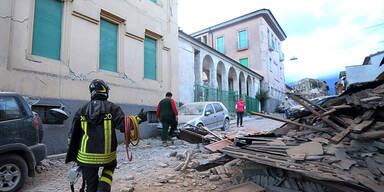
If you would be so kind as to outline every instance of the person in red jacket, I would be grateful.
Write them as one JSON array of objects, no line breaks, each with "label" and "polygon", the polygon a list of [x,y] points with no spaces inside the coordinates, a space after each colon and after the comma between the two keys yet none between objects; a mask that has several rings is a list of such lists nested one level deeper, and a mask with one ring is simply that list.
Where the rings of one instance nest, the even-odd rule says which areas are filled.
[{"label": "person in red jacket", "polygon": [[238,102],[236,104],[237,120],[237,127],[239,127],[239,122],[240,124],[240,126],[243,127],[242,122],[243,124],[243,115],[246,108],[246,103],[244,102],[242,97],[240,97]]},{"label": "person in red jacket", "polygon": [[[167,91],[166,96],[166,97],[159,102],[157,109],[157,117],[160,121],[162,125],[162,136],[163,146],[168,146],[167,140],[172,138],[173,134],[177,127],[178,116],[178,112],[174,101],[172,98],[172,93]],[[171,126],[171,128],[168,133],[169,126]]]}]

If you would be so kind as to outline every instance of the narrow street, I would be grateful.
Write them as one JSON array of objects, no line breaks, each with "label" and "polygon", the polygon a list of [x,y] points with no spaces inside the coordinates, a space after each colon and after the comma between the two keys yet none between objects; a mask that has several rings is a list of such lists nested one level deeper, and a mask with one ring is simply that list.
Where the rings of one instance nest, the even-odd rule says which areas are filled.
[{"label": "narrow street", "polygon": [[[119,145],[118,150],[118,165],[115,171],[113,180],[112,191],[117,192],[129,191],[133,189],[134,192],[157,191],[219,191],[232,186],[232,182],[231,177],[224,180],[217,176],[211,175],[206,172],[197,172],[193,169],[189,168],[182,172],[173,169],[184,160],[183,152],[188,151],[193,155],[189,166],[192,167],[198,165],[203,161],[212,160],[220,156],[220,153],[210,153],[202,147],[178,140],[175,141],[175,144],[165,148],[161,146],[160,138],[142,139],[138,147],[133,148],[133,160],[129,162],[126,155],[124,144]],[[33,192],[55,191],[62,192],[70,190],[66,175],[72,164],[64,164],[64,155],[54,158],[51,157],[43,161],[43,165],[38,168],[39,173],[33,178],[28,178],[22,191]],[[232,122],[230,129],[225,132],[217,130],[216,133],[223,135],[241,129],[254,129],[258,131],[269,131],[283,124],[282,123],[267,119],[251,117],[251,119],[247,117],[243,127],[239,128]],[[81,184],[81,180],[79,180],[75,188],[79,189]]]}]

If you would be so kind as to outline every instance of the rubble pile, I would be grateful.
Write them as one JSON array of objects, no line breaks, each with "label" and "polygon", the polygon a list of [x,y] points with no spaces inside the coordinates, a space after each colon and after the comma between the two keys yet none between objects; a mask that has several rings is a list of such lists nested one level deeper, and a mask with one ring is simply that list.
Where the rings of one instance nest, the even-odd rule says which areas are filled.
[{"label": "rubble pile", "polygon": [[384,81],[374,81],[352,85],[342,95],[325,103],[321,107],[295,95],[288,95],[293,99],[306,101],[301,103],[305,107],[312,106],[309,110],[313,114],[291,121],[285,120],[286,124],[270,133],[259,135],[236,137],[233,144],[220,150],[221,152],[234,158],[245,159],[257,163],[260,167],[255,169],[254,174],[247,179],[265,187],[272,186],[304,191],[371,191],[380,192],[384,191]]}]

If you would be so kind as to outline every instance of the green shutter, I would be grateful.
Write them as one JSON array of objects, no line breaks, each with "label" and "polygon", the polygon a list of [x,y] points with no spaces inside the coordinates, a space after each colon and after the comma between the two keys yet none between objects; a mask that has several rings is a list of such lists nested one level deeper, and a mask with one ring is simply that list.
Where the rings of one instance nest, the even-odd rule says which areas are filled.
[{"label": "green shutter", "polygon": [[59,1],[55,0],[35,0],[34,24],[33,29],[32,51],[32,55],[36,55],[57,60],[60,60],[61,44],[61,29],[62,17],[63,3]]},{"label": "green shutter", "polygon": [[239,62],[241,62],[239,63],[246,67],[249,67],[248,60],[248,58],[243,58],[242,60],[241,58]]},{"label": "green shutter", "polygon": [[151,38],[146,36],[144,42],[144,78],[156,80],[156,71],[157,56],[156,58],[157,52],[157,43],[155,39]]},{"label": "green shutter", "polygon": [[239,45],[238,45],[240,49],[242,48],[246,48],[248,47],[247,32],[246,30],[242,30],[244,31],[240,31],[238,35],[239,35]]},{"label": "green shutter", "polygon": [[100,19],[100,39],[99,60],[99,68],[105,70],[111,71],[113,72],[117,72],[117,45],[118,27],[117,25],[103,19]]},{"label": "green shutter", "polygon": [[157,3],[157,0],[151,0],[152,2]]},{"label": "green shutter", "polygon": [[218,37],[216,40],[216,47],[217,45],[216,50],[222,53],[224,53],[224,37]]}]

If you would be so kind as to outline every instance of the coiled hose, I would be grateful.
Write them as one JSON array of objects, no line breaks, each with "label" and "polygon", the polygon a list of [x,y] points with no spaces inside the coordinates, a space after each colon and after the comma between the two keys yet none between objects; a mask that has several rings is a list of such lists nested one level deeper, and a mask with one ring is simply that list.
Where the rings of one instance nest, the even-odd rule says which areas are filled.
[{"label": "coiled hose", "polygon": [[[125,126],[125,140],[127,157],[129,161],[132,161],[132,153],[133,152],[129,153],[129,145],[132,144],[133,146],[137,146],[139,144],[140,140],[140,135],[139,126],[137,120],[135,116],[127,116],[124,118]],[[131,124],[132,122],[133,133],[132,135],[131,131]]]}]

